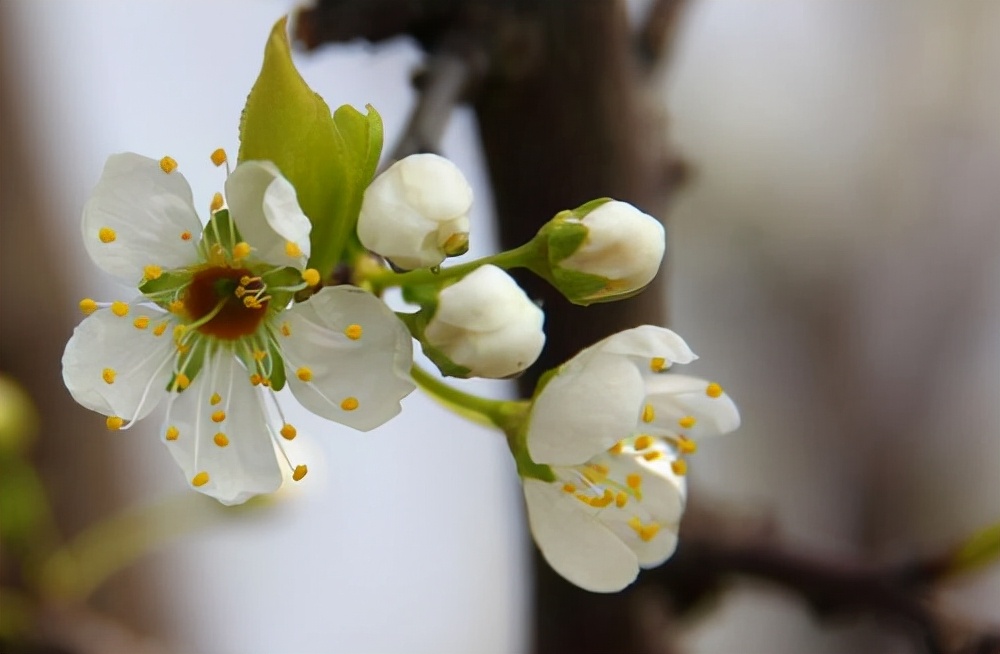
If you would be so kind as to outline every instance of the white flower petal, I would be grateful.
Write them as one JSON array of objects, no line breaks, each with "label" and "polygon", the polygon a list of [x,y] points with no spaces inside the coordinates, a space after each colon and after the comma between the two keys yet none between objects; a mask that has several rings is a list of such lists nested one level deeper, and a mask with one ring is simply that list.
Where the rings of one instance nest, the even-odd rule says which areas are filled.
[{"label": "white flower petal", "polygon": [[644,394],[642,376],[632,363],[624,358],[596,353],[581,365],[566,366],[551,379],[534,401],[527,434],[527,446],[531,457],[535,462],[553,465],[576,465],[584,462],[632,433]]},{"label": "white flower petal", "polygon": [[579,587],[592,592],[617,592],[632,583],[638,574],[638,561],[631,549],[596,517],[584,509],[583,505],[571,495],[563,492],[557,483],[550,483],[535,479],[524,479],[523,483],[529,522],[534,539],[547,562],[562,576]]},{"label": "white flower petal", "polygon": [[[159,336],[154,335],[154,321],[168,319],[161,312],[132,307],[127,316],[119,317],[109,309],[99,310],[86,318],[77,326],[65,349],[62,361],[64,383],[76,401],[89,409],[130,421],[141,419],[154,409],[166,394],[166,387],[172,375],[175,349],[169,330]],[[135,320],[141,316],[154,319],[143,329],[137,328]]]},{"label": "white flower petal", "polygon": [[[193,487],[227,505],[239,504],[258,494],[273,492],[281,486],[282,478],[259,389],[253,387],[249,381],[249,374],[228,350],[221,348],[206,360],[205,365],[189,387],[172,400],[164,433],[161,438]],[[195,485],[201,472],[208,476],[204,483]],[[220,401],[212,405],[213,394],[218,394]]]},{"label": "white flower petal", "polygon": [[651,373],[650,364],[652,358],[657,357],[665,359],[666,363],[687,364],[698,358],[679,335],[668,329],[652,325],[643,325],[616,333],[581,352],[585,357],[597,352],[627,357],[636,363],[644,373]]},{"label": "white flower petal", "polygon": [[[694,439],[728,433],[738,428],[740,424],[740,416],[736,405],[728,395],[723,392],[716,398],[708,394],[709,382],[702,379],[670,373],[647,378],[646,390],[647,396],[646,401],[654,407],[656,417],[651,426],[672,433],[682,433]],[[684,428],[678,422],[685,417],[695,418],[695,426]]]},{"label": "white flower petal", "polygon": [[[311,223],[299,206],[295,190],[291,183],[283,177],[275,165],[267,161],[249,161],[239,164],[228,177],[225,186],[227,203],[232,217],[244,240],[256,250],[255,257],[273,265],[304,268],[310,253],[310,239]],[[289,242],[295,246],[290,249]]]},{"label": "white flower petal", "polygon": [[[306,302],[297,304],[282,314],[282,326],[289,332],[287,336],[279,329],[277,338],[282,350],[289,386],[300,403],[316,414],[365,432],[381,425],[400,412],[400,400],[415,388],[409,374],[412,363],[412,340],[405,326],[381,300],[361,289],[351,286],[325,287]],[[310,381],[303,381],[297,374],[300,368],[308,368]],[[349,332],[360,336],[351,339]]]},{"label": "white flower petal", "polygon": [[156,265],[164,269],[184,267],[198,261],[197,244],[202,227],[193,204],[190,186],[180,172],[165,173],[157,160],[131,153],[123,153],[109,156],[101,177],[83,210],[82,229],[85,248],[98,267],[132,285],[140,282],[145,266]]}]

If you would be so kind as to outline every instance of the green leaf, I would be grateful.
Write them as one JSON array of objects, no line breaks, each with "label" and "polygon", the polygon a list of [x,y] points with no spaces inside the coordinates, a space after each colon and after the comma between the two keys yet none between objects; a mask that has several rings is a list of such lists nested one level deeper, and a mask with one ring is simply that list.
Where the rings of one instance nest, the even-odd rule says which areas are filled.
[{"label": "green leaf", "polygon": [[349,106],[342,106],[333,115],[324,100],[309,87],[298,72],[292,60],[286,30],[287,17],[275,23],[266,45],[262,69],[250,93],[241,118],[239,161],[256,160],[271,160],[295,187],[299,204],[312,223],[310,267],[316,268],[324,278],[329,277],[337,263],[343,259],[349,243],[356,239],[355,228],[364,190],[373,177],[382,148],[382,123],[378,114],[371,106],[366,115]]},{"label": "green leaf", "polygon": [[948,567],[950,573],[963,573],[1000,562],[1000,522],[979,531],[959,547],[952,557]]}]

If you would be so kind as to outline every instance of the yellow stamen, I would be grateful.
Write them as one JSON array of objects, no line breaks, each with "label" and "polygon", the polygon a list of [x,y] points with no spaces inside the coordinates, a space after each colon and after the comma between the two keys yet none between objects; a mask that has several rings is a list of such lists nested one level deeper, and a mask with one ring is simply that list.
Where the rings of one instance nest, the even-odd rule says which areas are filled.
[{"label": "yellow stamen", "polygon": [[684,416],[678,420],[679,426],[684,429],[691,429],[696,425],[697,421],[695,417],[691,416]]},{"label": "yellow stamen", "polygon": [[164,322],[157,325],[153,330],[154,335],[158,337],[163,335],[166,330],[168,323]]},{"label": "yellow stamen", "polygon": [[663,456],[662,452],[658,451],[652,451],[644,454],[643,457],[646,461],[652,462],[662,457]]},{"label": "yellow stamen", "polygon": [[184,305],[183,301],[178,299],[178,300],[171,301],[168,305],[168,310],[172,313],[176,314],[180,314],[184,309]]},{"label": "yellow stamen", "polygon": [[113,431],[118,430],[124,425],[124,421],[121,417],[115,416],[108,416],[106,420],[106,428]]},{"label": "yellow stamen", "polygon": [[105,368],[102,372],[102,377],[105,382],[110,385],[114,383],[116,375],[116,371],[111,368]]},{"label": "yellow stamen", "polygon": [[136,329],[144,330],[149,326],[150,318],[146,316],[139,316],[134,319],[133,324]]},{"label": "yellow stamen", "polygon": [[217,393],[213,393],[211,397],[210,398],[210,404],[213,406],[218,405],[221,401],[222,400],[221,396]]},{"label": "yellow stamen", "polygon": [[650,369],[654,372],[660,372],[667,368],[668,366],[666,359],[662,357],[653,357],[650,361]]},{"label": "yellow stamen", "polygon": [[183,390],[187,388],[190,384],[190,380],[187,375],[183,373],[176,374],[175,383],[175,387],[178,389]]},{"label": "yellow stamen", "polygon": [[267,357],[267,352],[262,350],[257,350],[253,352],[254,361],[260,362]]},{"label": "yellow stamen", "polygon": [[566,483],[562,486],[562,490],[567,493],[575,493],[577,489],[575,485],[571,483]]},{"label": "yellow stamen", "polygon": [[302,254],[300,247],[295,243],[291,241],[286,241],[285,248],[286,254],[290,257],[300,257]]},{"label": "yellow stamen", "polygon": [[641,488],[642,479],[641,475],[637,473],[631,473],[626,476],[626,483],[628,487],[634,490],[639,490],[640,486]]},{"label": "yellow stamen", "polygon": [[616,443],[610,448],[609,448],[608,452],[614,455],[619,455],[623,450],[624,445],[622,441]]},{"label": "yellow stamen", "polygon": [[637,516],[633,516],[629,521],[628,524],[644,542],[648,542],[653,539],[661,528],[659,524],[654,522],[644,525]]},{"label": "yellow stamen", "polygon": [[180,236],[181,240],[188,241],[192,239],[192,235],[191,232],[187,231],[183,231]]},{"label": "yellow stamen", "polygon": [[287,423],[282,426],[280,432],[281,436],[287,440],[292,440],[296,437],[297,433],[296,428],[292,425]]},{"label": "yellow stamen", "polygon": [[312,378],[313,374],[310,368],[304,366],[297,369],[296,375],[301,381],[305,382],[309,382]]},{"label": "yellow stamen", "polygon": [[341,408],[346,411],[352,411],[358,408],[359,402],[357,398],[353,397],[346,397],[341,403]]},{"label": "yellow stamen", "polygon": [[299,481],[305,477],[308,471],[307,466],[303,464],[296,466],[293,472],[292,477],[294,481]]},{"label": "yellow stamen", "polygon": [[614,499],[614,495],[611,490],[605,489],[603,496],[599,498],[595,498],[591,500],[590,505],[598,508],[602,508],[608,506]]},{"label": "yellow stamen", "polygon": [[253,373],[250,377],[250,382],[255,386],[259,385],[263,382],[263,377],[257,373]]},{"label": "yellow stamen", "polygon": [[627,502],[627,497],[626,493],[619,491],[615,497],[615,503],[618,508],[621,508],[625,506]]},{"label": "yellow stamen", "polygon": [[655,411],[654,407],[650,404],[646,404],[643,408],[641,418],[643,422],[647,423],[651,423],[655,418]]},{"label": "yellow stamen", "polygon": [[654,441],[653,437],[649,435],[644,434],[636,437],[634,444],[634,448],[637,452],[648,448],[652,445]]},{"label": "yellow stamen", "polygon": [[222,194],[218,192],[213,194],[213,197],[210,203],[210,212],[214,213],[218,211],[222,208],[224,204],[224,200]]},{"label": "yellow stamen", "polygon": [[685,437],[680,437],[677,443],[678,450],[682,453],[687,454],[694,454],[697,450],[697,442]]},{"label": "yellow stamen", "polygon": [[83,298],[79,303],[79,308],[81,312],[85,315],[90,315],[98,309],[97,303],[93,299],[87,298]]},{"label": "yellow stamen", "polygon": [[710,397],[715,398],[719,398],[723,393],[723,389],[720,384],[714,383],[710,383],[706,389],[706,394]]},{"label": "yellow stamen", "polygon": [[209,475],[206,471],[201,471],[195,475],[192,479],[192,486],[199,487],[203,486],[209,482]]},{"label": "yellow stamen", "polygon": [[167,428],[165,435],[166,440],[170,441],[174,441],[178,439],[179,435],[179,430],[174,426],[172,425]]},{"label": "yellow stamen", "polygon": [[175,325],[173,332],[173,338],[176,342],[180,342],[183,338],[184,334],[186,333],[187,329],[185,325]]},{"label": "yellow stamen", "polygon": [[116,316],[123,317],[127,315],[129,311],[129,304],[119,301],[112,302],[111,309]]},{"label": "yellow stamen", "polygon": [[289,324],[286,320],[281,326],[280,330],[283,336],[291,336],[291,329]]},{"label": "yellow stamen", "polygon": [[107,244],[115,241],[117,236],[116,231],[113,229],[107,226],[99,228],[98,236],[101,242]]},{"label": "yellow stamen", "polygon": [[163,172],[168,174],[174,171],[178,167],[178,163],[174,159],[169,156],[164,156],[159,163],[160,167]]},{"label": "yellow stamen", "polygon": [[213,440],[216,445],[221,448],[228,446],[230,441],[226,435],[221,432],[219,432],[214,435]]},{"label": "yellow stamen", "polygon": [[156,265],[150,265],[144,266],[144,277],[148,280],[155,280],[161,277],[163,272],[161,267]]},{"label": "yellow stamen", "polygon": [[222,422],[226,419],[226,415],[225,411],[219,410],[214,412],[211,416],[212,421],[216,423]]},{"label": "yellow stamen", "polygon": [[680,476],[686,475],[687,471],[687,464],[685,460],[681,459],[676,460],[671,462],[671,468],[674,474]]},{"label": "yellow stamen", "polygon": [[310,268],[303,271],[302,276],[303,280],[308,286],[313,287],[319,284],[321,278],[319,273],[316,269]]},{"label": "yellow stamen", "polygon": [[358,340],[362,338],[363,332],[361,325],[357,324],[350,324],[344,331],[345,336],[352,340]]},{"label": "yellow stamen", "polygon": [[249,244],[245,242],[239,242],[234,246],[233,251],[233,255],[234,259],[242,259],[248,256],[251,252],[251,248]]},{"label": "yellow stamen", "polygon": [[227,160],[227,154],[223,148],[219,148],[211,153],[210,157],[213,164],[218,167],[224,164]]}]

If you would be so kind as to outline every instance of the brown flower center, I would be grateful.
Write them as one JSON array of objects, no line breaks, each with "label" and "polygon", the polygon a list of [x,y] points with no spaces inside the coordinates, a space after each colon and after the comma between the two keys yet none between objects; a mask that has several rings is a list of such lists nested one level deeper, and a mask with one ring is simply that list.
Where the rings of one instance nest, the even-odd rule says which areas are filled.
[{"label": "brown flower center", "polygon": [[213,316],[197,328],[201,333],[222,339],[233,340],[255,333],[266,314],[268,299],[264,294],[265,287],[262,280],[247,269],[224,266],[212,266],[195,273],[185,292],[183,299],[185,309],[193,321],[197,322],[215,312]]}]

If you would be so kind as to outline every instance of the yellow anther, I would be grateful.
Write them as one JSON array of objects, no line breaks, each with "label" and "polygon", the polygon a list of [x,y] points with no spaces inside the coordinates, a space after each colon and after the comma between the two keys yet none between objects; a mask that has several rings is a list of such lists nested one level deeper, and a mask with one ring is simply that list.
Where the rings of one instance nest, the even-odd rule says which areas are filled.
[{"label": "yellow anther", "polygon": [[596,472],[602,475],[606,476],[610,470],[608,466],[603,464],[590,464],[590,468]]},{"label": "yellow anther", "polygon": [[565,483],[562,487],[563,491],[570,494],[575,493],[577,489],[575,485],[571,483]]},{"label": "yellow anther", "polygon": [[238,242],[233,248],[233,255],[234,259],[242,259],[246,257],[250,254],[252,248],[248,243],[244,242]]},{"label": "yellow anther", "polygon": [[222,432],[218,432],[213,436],[213,441],[218,447],[222,448],[228,446],[230,441],[226,435]]},{"label": "yellow anther", "polygon": [[263,378],[259,373],[252,373],[249,378],[252,385],[256,386],[262,384]]},{"label": "yellow anther", "polygon": [[654,372],[660,372],[667,368],[668,366],[666,359],[662,357],[653,357],[650,361],[650,369]]},{"label": "yellow anther", "polygon": [[344,331],[345,336],[352,340],[358,340],[362,338],[363,332],[361,325],[357,324],[350,324]]},{"label": "yellow anther", "polygon": [[290,257],[300,257],[302,254],[300,247],[295,243],[291,241],[286,241],[285,248],[286,254]]},{"label": "yellow anther", "polygon": [[292,440],[297,436],[297,431],[295,427],[291,424],[285,423],[282,427],[280,431],[281,436],[287,440]]},{"label": "yellow anther", "polygon": [[193,486],[198,487],[203,486],[209,482],[209,475],[206,471],[201,471],[193,477],[191,482]]},{"label": "yellow anther", "polygon": [[241,298],[249,292],[243,286],[239,286],[234,290],[234,297]]},{"label": "yellow anther", "polygon": [[341,403],[341,408],[345,411],[352,411],[358,408],[359,402],[357,398],[353,397],[346,397]]},{"label": "yellow anther", "polygon": [[175,383],[175,388],[182,390],[186,389],[190,384],[190,380],[187,375],[183,373],[176,374]]},{"label": "yellow anther", "polygon": [[608,452],[614,455],[619,455],[623,450],[624,445],[622,441],[616,443],[610,448],[609,448]]},{"label": "yellow anther", "polygon": [[155,280],[161,277],[163,272],[160,266],[151,264],[144,267],[144,277],[148,280]]},{"label": "yellow anther", "polygon": [[187,330],[186,325],[175,325],[173,332],[173,338],[176,342],[180,342],[183,338]]},{"label": "yellow anther", "polygon": [[642,478],[640,474],[636,473],[631,473],[626,476],[626,483],[628,487],[634,490],[638,490],[641,486],[642,482]]},{"label": "yellow anther", "polygon": [[86,315],[90,315],[98,309],[97,303],[93,299],[87,298],[83,298],[79,303],[79,308],[82,313]]},{"label": "yellow anther", "polygon": [[261,302],[255,297],[251,295],[246,295],[243,299],[243,303],[245,307],[252,309],[261,309],[263,306]]},{"label": "yellow anther", "polygon": [[179,431],[176,426],[171,425],[167,429],[165,435],[166,440],[170,441],[174,441],[178,439],[179,435]]},{"label": "yellow anther", "polygon": [[254,279],[247,275],[245,275],[241,277],[239,281],[241,286],[246,286],[250,284],[254,281]]},{"label": "yellow anther", "polygon": [[715,398],[719,398],[723,393],[723,389],[720,384],[714,383],[710,383],[706,389],[706,394],[710,397]]},{"label": "yellow anther", "polygon": [[691,429],[696,425],[697,421],[695,417],[691,416],[684,416],[678,420],[678,424],[681,428],[686,429]]},{"label": "yellow anther", "polygon": [[101,227],[98,232],[98,236],[101,242],[107,244],[115,241],[117,236],[116,231],[109,227]]},{"label": "yellow anther", "polygon": [[116,301],[111,304],[111,310],[116,316],[123,317],[127,315],[129,311],[129,306],[126,302]]},{"label": "yellow anther", "polygon": [[583,469],[580,471],[583,477],[589,482],[593,484],[601,483],[605,479],[604,475],[597,471],[593,469],[588,467]]},{"label": "yellow anther", "polygon": [[115,416],[108,416],[106,420],[106,428],[113,431],[118,430],[124,425],[124,421],[121,417]]},{"label": "yellow anther", "polygon": [[184,309],[184,302],[180,299],[172,301],[168,304],[168,310],[172,313],[176,314],[180,314]]},{"label": "yellow anther", "polygon": [[682,453],[687,454],[694,454],[697,450],[697,443],[689,438],[681,437],[677,443],[678,450]]},{"label": "yellow anther", "polygon": [[211,416],[212,421],[216,423],[222,422],[226,419],[226,415],[225,411],[219,410],[214,412]]},{"label": "yellow anther", "polygon": [[302,272],[302,279],[308,286],[313,287],[319,284],[321,278],[319,273],[316,269],[308,268]]},{"label": "yellow anther", "polygon": [[150,318],[146,316],[139,316],[134,319],[133,324],[136,329],[144,330],[149,326]]},{"label": "yellow anther", "polygon": [[678,459],[671,462],[671,468],[674,474],[678,476],[682,476],[686,475],[687,471],[687,464],[685,460],[681,459]]},{"label": "yellow anther", "polygon": [[253,352],[253,356],[256,361],[260,362],[267,357],[267,352],[263,350],[257,350]]},{"label": "yellow anther", "polygon": [[659,524],[655,522],[644,525],[637,516],[633,516],[629,521],[628,524],[644,542],[649,542],[655,537],[661,528]]},{"label": "yellow anther", "polygon": [[180,238],[185,241],[188,241],[192,239],[192,235],[190,231],[184,231],[180,234]]},{"label": "yellow anther", "polygon": [[312,378],[313,374],[310,368],[304,366],[297,369],[296,375],[301,381],[305,382],[309,382]]},{"label": "yellow anther", "polygon": [[615,497],[615,503],[618,508],[623,508],[626,504],[628,499],[626,493],[619,491]]},{"label": "yellow anther", "polygon": [[261,382],[262,385],[266,387],[271,387],[272,383],[270,379],[265,377],[262,377]]},{"label": "yellow anther", "polygon": [[154,335],[158,337],[163,335],[166,330],[168,323],[164,322],[158,324],[153,330]]},{"label": "yellow anther", "polygon": [[652,462],[662,457],[663,456],[662,452],[658,451],[652,451],[644,454],[643,457],[646,461]]},{"label": "yellow anther", "polygon": [[105,382],[110,385],[114,383],[116,375],[116,371],[111,368],[104,368],[102,372],[102,377]]},{"label": "yellow anther", "polygon": [[646,404],[643,408],[641,418],[643,422],[647,423],[651,423],[655,418],[655,411],[654,407],[650,404]]},{"label": "yellow anther", "polygon": [[590,502],[591,506],[598,508],[602,508],[608,506],[614,499],[614,495],[611,490],[605,489],[604,494],[599,498],[593,498]]},{"label": "yellow anther", "polygon": [[640,451],[646,449],[652,445],[654,441],[653,437],[645,434],[639,436],[635,439],[633,447],[636,451]]},{"label": "yellow anther", "polygon": [[223,148],[219,148],[211,153],[210,157],[213,164],[218,167],[226,163],[227,159],[227,154]]},{"label": "yellow anther", "polygon": [[286,320],[281,326],[280,330],[282,334],[287,337],[291,336],[292,332],[289,324]]},{"label": "yellow anther", "polygon": [[221,402],[222,398],[217,392],[212,394],[210,398],[210,404],[213,406],[217,405]]},{"label": "yellow anther", "polygon": [[292,477],[294,481],[299,481],[305,477],[308,471],[307,466],[303,464],[295,467],[293,472]]},{"label": "yellow anther", "polygon": [[159,163],[160,167],[163,172],[168,174],[174,171],[178,167],[178,163],[173,158],[168,156],[164,156]]}]

